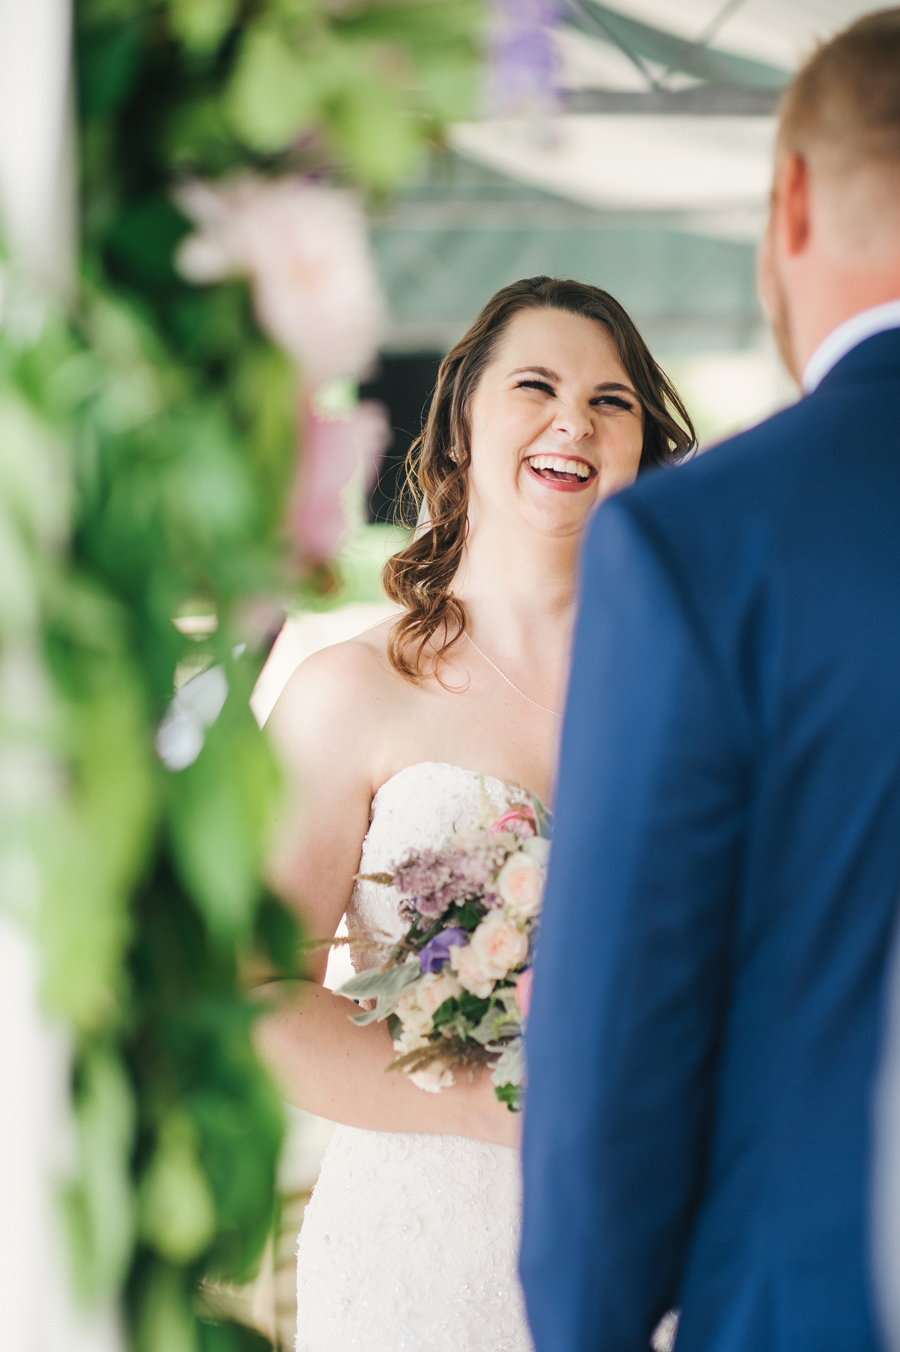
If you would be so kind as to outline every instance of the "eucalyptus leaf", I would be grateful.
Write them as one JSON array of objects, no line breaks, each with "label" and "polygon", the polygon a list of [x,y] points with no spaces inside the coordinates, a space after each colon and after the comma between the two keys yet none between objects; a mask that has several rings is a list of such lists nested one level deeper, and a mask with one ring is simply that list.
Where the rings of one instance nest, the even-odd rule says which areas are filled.
[{"label": "eucalyptus leaf", "polygon": [[548,839],[552,836],[553,824],[553,814],[533,792],[529,796],[534,813],[537,833],[540,838]]},{"label": "eucalyptus leaf", "polygon": [[498,1041],[509,1033],[519,1033],[521,1025],[521,1019],[516,1002],[514,991],[501,990],[493,997],[491,1005],[477,1026],[472,1030],[470,1035],[485,1046]]},{"label": "eucalyptus leaf", "polygon": [[365,999],[383,997],[399,996],[410,985],[416,982],[421,976],[421,970],[418,961],[414,960],[395,967],[385,969],[373,968],[362,972],[349,979],[336,989],[336,993],[352,999]]},{"label": "eucalyptus leaf", "polygon": [[524,1041],[521,1037],[507,1043],[498,1049],[500,1054],[493,1068],[491,1076],[492,1082],[495,1086],[516,1085],[523,1085],[525,1081],[526,1069]]}]

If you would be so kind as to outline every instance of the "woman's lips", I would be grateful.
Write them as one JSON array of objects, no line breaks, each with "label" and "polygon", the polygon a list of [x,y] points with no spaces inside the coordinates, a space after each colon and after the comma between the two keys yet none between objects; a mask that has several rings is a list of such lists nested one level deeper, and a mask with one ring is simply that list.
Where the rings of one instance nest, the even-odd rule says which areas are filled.
[{"label": "woman's lips", "polygon": [[590,471],[586,478],[580,479],[576,474],[557,471],[548,468],[536,469],[527,459],[524,463],[529,473],[540,481],[543,485],[562,492],[581,492],[591,487],[597,476],[597,471],[592,467],[588,467]]}]

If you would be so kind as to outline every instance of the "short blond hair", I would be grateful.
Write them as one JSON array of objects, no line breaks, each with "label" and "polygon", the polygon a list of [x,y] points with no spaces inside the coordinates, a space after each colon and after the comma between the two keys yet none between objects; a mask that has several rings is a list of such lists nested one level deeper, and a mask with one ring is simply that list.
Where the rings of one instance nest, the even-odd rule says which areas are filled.
[{"label": "short blond hair", "polygon": [[851,170],[866,162],[879,161],[886,165],[900,166],[900,7],[875,12],[859,19],[831,40],[821,45],[803,65],[781,103],[778,148],[782,154],[798,153],[811,160],[824,160],[835,170]]}]

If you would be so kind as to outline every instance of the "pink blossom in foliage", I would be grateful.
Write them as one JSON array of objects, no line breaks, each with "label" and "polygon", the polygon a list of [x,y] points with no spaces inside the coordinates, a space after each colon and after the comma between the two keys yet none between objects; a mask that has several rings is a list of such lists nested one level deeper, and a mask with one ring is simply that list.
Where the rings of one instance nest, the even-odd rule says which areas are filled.
[{"label": "pink blossom in foliage", "polygon": [[323,417],[310,406],[306,408],[302,433],[302,453],[289,526],[299,553],[306,562],[315,564],[329,559],[336,553],[347,525],[342,493],[362,464],[366,493],[373,488],[378,459],[390,440],[391,430],[384,407],[375,401],[363,401],[355,406],[346,417]]},{"label": "pink blossom in foliage", "polygon": [[308,384],[314,387],[339,377],[358,377],[370,369],[385,324],[385,310],[369,248],[364,213],[355,194],[293,176],[273,180],[245,172],[215,184],[193,180],[181,184],[174,194],[177,206],[198,228],[179,247],[175,262],[184,277],[201,285],[233,275],[248,276],[260,325],[301,366]]}]

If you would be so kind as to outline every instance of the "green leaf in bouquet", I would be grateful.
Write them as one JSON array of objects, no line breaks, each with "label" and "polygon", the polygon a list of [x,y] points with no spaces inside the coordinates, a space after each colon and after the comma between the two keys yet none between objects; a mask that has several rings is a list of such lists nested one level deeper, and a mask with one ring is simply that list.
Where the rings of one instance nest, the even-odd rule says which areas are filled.
[{"label": "green leaf in bouquet", "polygon": [[387,1027],[392,1040],[395,1040],[401,1036],[402,1032],[402,1024],[399,1018],[394,1014],[390,1014],[387,1019]]},{"label": "green leaf in bouquet", "polygon": [[452,925],[470,932],[475,930],[485,916],[485,907],[480,901],[470,900],[454,906],[452,916]]},{"label": "green leaf in bouquet", "polygon": [[522,1085],[506,1083],[501,1085],[496,1085],[494,1089],[495,1098],[500,1102],[506,1104],[509,1111],[514,1112],[520,1112],[524,1105],[524,1091]]},{"label": "green leaf in bouquet", "polygon": [[433,1014],[433,1026],[436,1031],[446,1025],[451,1025],[458,1018],[460,1011],[459,1000],[455,997],[450,997],[441,1004]]},{"label": "green leaf in bouquet", "polygon": [[497,1042],[507,1036],[520,1033],[521,1022],[514,990],[501,989],[494,994],[487,1009],[478,1025],[471,1031],[471,1036],[484,1045]]},{"label": "green leaf in bouquet", "polygon": [[460,1011],[469,1025],[478,1025],[487,1013],[490,1001],[467,992],[465,992],[458,998]]}]

